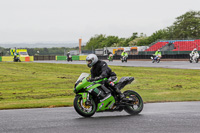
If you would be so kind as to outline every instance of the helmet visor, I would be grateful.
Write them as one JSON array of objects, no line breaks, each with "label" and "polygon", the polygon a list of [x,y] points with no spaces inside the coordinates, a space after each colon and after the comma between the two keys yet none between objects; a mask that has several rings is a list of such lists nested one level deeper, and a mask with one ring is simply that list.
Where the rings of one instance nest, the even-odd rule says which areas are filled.
[{"label": "helmet visor", "polygon": [[88,68],[89,67],[93,66],[90,64],[92,64],[92,60],[86,60]]}]

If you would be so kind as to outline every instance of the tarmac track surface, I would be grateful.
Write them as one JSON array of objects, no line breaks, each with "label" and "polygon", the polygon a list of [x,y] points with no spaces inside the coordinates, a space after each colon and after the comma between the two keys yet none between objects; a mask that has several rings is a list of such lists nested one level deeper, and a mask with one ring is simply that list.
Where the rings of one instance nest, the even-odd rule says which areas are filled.
[{"label": "tarmac track surface", "polygon": [[96,113],[93,117],[89,118],[85,118],[78,115],[72,107],[48,108],[29,109],[7,110],[0,110],[0,117],[1,118],[0,125],[0,133],[200,133],[200,102],[170,102],[168,103],[151,103],[145,104],[142,112],[138,115],[132,116],[127,114],[125,111],[119,112]]},{"label": "tarmac track surface", "polygon": [[[106,59],[107,64],[110,65],[121,66],[138,67],[154,67],[159,68],[157,67],[164,68],[169,68],[186,69],[200,69],[200,63],[189,63],[189,61],[162,61],[159,63],[153,63],[150,61],[129,61],[126,63],[122,63],[122,62],[118,60],[114,60],[113,62],[108,62]],[[33,62],[40,63],[53,63],[70,64],[85,64],[86,66],[86,61],[74,61],[70,62],[64,61],[35,61]]]}]

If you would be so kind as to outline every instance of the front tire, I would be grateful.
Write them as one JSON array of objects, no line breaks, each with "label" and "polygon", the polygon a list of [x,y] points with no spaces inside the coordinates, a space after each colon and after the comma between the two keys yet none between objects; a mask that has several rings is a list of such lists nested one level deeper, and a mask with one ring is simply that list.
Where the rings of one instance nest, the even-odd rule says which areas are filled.
[{"label": "front tire", "polygon": [[199,59],[198,57],[196,60],[196,63],[198,63]]},{"label": "front tire", "polygon": [[82,96],[80,95],[79,95],[75,97],[74,102],[74,107],[77,113],[82,116],[85,117],[91,117],[95,113],[97,108],[95,103],[93,99],[92,98],[90,99],[91,103],[91,105],[87,105],[84,103],[83,102]]},{"label": "front tire", "polygon": [[136,115],[140,113],[143,109],[143,101],[141,97],[138,93],[134,91],[128,90],[129,91],[125,91],[124,94],[126,97],[127,98],[134,98],[135,100],[133,103],[133,105],[128,105],[124,107],[124,110],[128,113],[132,115]]}]

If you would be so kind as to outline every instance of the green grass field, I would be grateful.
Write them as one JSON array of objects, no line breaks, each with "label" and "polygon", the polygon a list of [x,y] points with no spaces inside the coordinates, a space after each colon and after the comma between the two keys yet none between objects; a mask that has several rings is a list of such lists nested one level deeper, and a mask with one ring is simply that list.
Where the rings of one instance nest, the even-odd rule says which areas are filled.
[{"label": "green grass field", "polygon": [[[16,63],[12,62],[8,63],[2,62],[0,64],[0,109],[28,108],[47,107],[53,107],[72,106],[75,94],[73,92],[74,83],[82,72],[90,73],[89,68],[85,65],[57,64],[35,63]],[[134,90],[139,93],[142,97],[144,102],[156,102],[179,101],[200,101],[200,70],[173,69],[157,68],[135,67],[128,67],[110,66],[114,72],[118,75],[118,79],[124,76],[132,76],[136,79],[133,83],[125,87],[122,91],[127,90]]]}]

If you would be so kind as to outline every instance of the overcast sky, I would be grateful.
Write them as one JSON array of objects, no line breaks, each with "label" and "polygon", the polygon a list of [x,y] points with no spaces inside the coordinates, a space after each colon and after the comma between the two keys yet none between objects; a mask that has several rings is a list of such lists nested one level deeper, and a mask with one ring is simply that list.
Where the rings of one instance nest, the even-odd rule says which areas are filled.
[{"label": "overcast sky", "polygon": [[143,33],[149,36],[156,31],[167,27],[173,24],[175,18],[186,13],[188,11],[200,11],[200,0],[0,0],[0,43],[9,43],[7,42],[16,43],[27,42],[31,43],[38,42],[78,42],[79,37],[83,39],[83,42],[87,42],[90,38],[96,34],[114,35],[115,36],[129,38],[133,32]]}]

